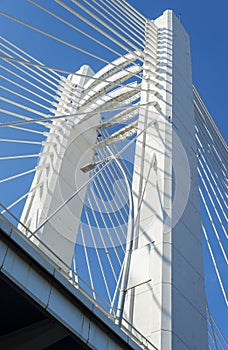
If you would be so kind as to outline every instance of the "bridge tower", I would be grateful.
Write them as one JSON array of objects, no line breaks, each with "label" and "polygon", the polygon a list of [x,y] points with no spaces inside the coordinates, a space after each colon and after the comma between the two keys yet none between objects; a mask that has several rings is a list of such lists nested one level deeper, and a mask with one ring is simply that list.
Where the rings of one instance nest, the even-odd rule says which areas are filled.
[{"label": "bridge tower", "polygon": [[[77,79],[73,75],[61,81],[61,92],[57,100],[55,116],[64,116],[52,123],[42,151],[31,188],[36,189],[28,195],[20,220],[35,235],[32,239],[40,248],[54,260],[58,257],[61,261],[64,270],[72,264],[81,223],[87,191],[87,185],[95,175],[89,173],[96,167],[105,163],[105,169],[114,160],[127,183],[128,203],[127,237],[124,243],[125,255],[121,262],[122,266],[118,273],[118,281],[114,298],[118,296],[118,311],[116,321],[133,335],[139,331],[156,349],[167,350],[204,350],[208,349],[205,292],[204,287],[201,233],[201,221],[199,203],[194,122],[194,111],[189,38],[181,24],[170,9],[154,21],[146,20],[145,27],[145,46],[143,54],[133,51],[115,60],[95,74],[89,66],[82,66],[77,73]],[[136,131],[136,139],[131,182],[126,175],[124,169],[118,160],[119,150],[115,156],[107,144],[118,141],[131,136]],[[131,120],[131,103],[139,98],[138,119],[100,142],[99,135],[101,129]],[[108,106],[120,114],[109,117],[112,123],[103,120],[101,109]],[[124,86],[114,90],[114,86],[129,79],[141,72],[141,81],[129,82]],[[97,148],[106,144],[109,154],[99,153]],[[102,215],[94,224],[100,233],[99,223],[106,215]],[[111,232],[106,222],[102,223],[104,231]],[[129,109],[127,118],[122,111],[127,105]],[[86,259],[89,255],[82,235]],[[114,221],[114,214],[106,214],[110,221]],[[140,58],[143,62],[143,67],[135,63]],[[105,253],[110,258],[110,250],[106,246]],[[105,190],[97,187],[100,197]],[[112,185],[110,178],[106,182],[106,186]],[[20,230],[25,231],[24,227],[19,225]],[[95,199],[92,204],[99,205]],[[111,266],[116,275],[115,266]],[[102,167],[97,173],[102,174]],[[50,253],[50,247],[55,254]],[[88,214],[87,221],[91,221]]]},{"label": "bridge tower", "polygon": [[[120,303],[124,318],[160,349],[203,349],[207,350],[207,328],[205,319],[206,303],[204,286],[201,232],[201,222],[198,191],[196,150],[194,132],[194,112],[189,38],[183,27],[172,11],[168,10],[160,17],[147,23],[144,70],[142,87],[149,91],[141,94],[142,104],[155,99],[159,106],[157,114],[150,105],[143,109],[139,115],[138,132],[146,128],[145,132],[137,139],[136,144],[132,190],[134,200],[135,226],[130,234],[133,238],[129,254],[122,286],[123,290]],[[157,96],[152,96],[151,91],[157,89]]]}]

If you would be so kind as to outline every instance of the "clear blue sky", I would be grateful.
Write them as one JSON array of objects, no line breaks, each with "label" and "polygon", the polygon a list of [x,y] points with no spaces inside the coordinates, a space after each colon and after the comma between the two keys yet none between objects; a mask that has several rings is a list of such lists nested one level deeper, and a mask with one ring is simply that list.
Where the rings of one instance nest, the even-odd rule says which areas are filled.
[{"label": "clear blue sky", "polygon": [[[177,16],[181,13],[181,22],[189,34],[191,39],[193,81],[204,100],[209,110],[226,139],[228,138],[227,115],[227,96],[228,90],[227,86],[228,76],[228,46],[227,42],[228,24],[227,18],[228,4],[227,0],[208,1],[188,0],[129,0],[131,4],[147,17],[152,19],[158,17],[165,9],[169,8],[173,10]],[[78,67],[75,61],[76,52],[65,47],[57,43],[50,39],[44,39],[44,37],[6,19],[1,17],[0,28],[1,35],[5,35],[12,39],[23,47],[30,50],[32,53],[45,61],[45,63],[74,70]],[[51,19],[25,0],[1,0],[0,9],[29,22],[42,27],[56,33],[56,23],[51,20],[49,28],[47,25]],[[66,60],[62,53],[64,48],[69,53]],[[42,0],[38,2],[45,6],[51,2]],[[67,27],[59,25],[60,30],[64,28],[65,32]],[[41,17],[43,22],[41,26]]]},{"label": "clear blue sky", "polygon": [[[228,0],[207,1],[193,0],[130,0],[129,2],[143,14],[147,17],[153,19],[161,15],[164,10],[168,8],[172,9],[180,19],[183,25],[190,36],[191,40],[193,82],[199,91],[207,107],[212,115],[223,135],[227,141],[228,133],[227,121],[228,75],[228,22],[227,18],[228,8]],[[96,66],[93,68],[100,68],[102,64],[98,67],[96,61],[84,62],[84,56],[80,55],[76,51],[32,31],[3,17],[0,17],[0,34],[10,40],[48,65],[65,69],[71,71],[75,71],[83,64],[88,63]],[[55,34],[73,43],[77,42],[74,32],[63,25],[59,24],[25,0],[1,0],[0,5],[0,10],[8,13],[14,16]],[[218,308],[224,308],[226,304],[218,302],[219,307],[215,307],[216,315],[223,330],[228,335],[228,327],[225,327],[225,320],[228,312]],[[51,1],[38,0],[43,6],[50,5]],[[52,4],[51,8],[56,9],[61,16],[61,12],[57,5]],[[210,294],[210,299],[212,303],[217,303],[217,299]],[[219,293],[215,279],[215,288],[212,293]],[[71,16],[65,15],[69,20],[73,20]]]}]

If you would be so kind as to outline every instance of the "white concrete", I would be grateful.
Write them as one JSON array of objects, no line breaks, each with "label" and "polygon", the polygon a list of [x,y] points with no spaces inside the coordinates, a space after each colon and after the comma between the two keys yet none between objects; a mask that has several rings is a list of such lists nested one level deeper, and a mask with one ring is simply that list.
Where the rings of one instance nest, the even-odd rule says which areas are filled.
[{"label": "white concrete", "polygon": [[[156,99],[159,108],[148,107],[140,112],[138,128],[139,132],[146,127],[146,131],[138,139],[136,145],[135,164],[133,180],[133,188],[135,219],[133,250],[131,256],[128,280],[123,283],[124,317],[156,346],[162,350],[178,350],[189,349],[206,350],[208,346],[207,342],[206,307],[204,284],[200,221],[200,213],[197,182],[196,158],[194,152],[194,118],[189,40],[188,36],[180,23],[171,11],[167,10],[164,14],[153,22],[148,22],[145,54],[144,77],[151,80],[143,79],[142,88],[157,89]],[[148,93],[142,92],[142,104],[152,100],[149,90]],[[157,49],[152,43],[150,37],[153,36],[155,25],[157,29]],[[152,54],[157,57],[157,67],[151,58]],[[139,256],[144,249],[146,253],[140,262]],[[156,120],[155,124],[150,124],[152,120]]]},{"label": "white concrete", "polygon": [[[32,193],[26,201],[24,209],[20,220],[33,232],[58,208],[79,188],[89,179],[89,173],[84,173],[79,169],[86,163],[91,162],[94,155],[94,151],[93,147],[97,139],[97,128],[100,123],[100,116],[96,114],[89,119],[81,123],[82,116],[73,115],[81,103],[80,96],[85,83],[90,79],[71,74],[63,84],[60,98],[57,107],[56,115],[72,114],[73,116],[67,120],[63,118],[57,120],[53,122],[53,126],[46,140],[40,156],[39,167],[44,164],[48,167],[37,170],[31,188],[40,183],[40,188]],[[80,193],[80,195],[75,197],[41,228],[37,235],[43,243],[33,240],[50,256],[50,250],[45,249],[44,244],[56,254],[66,265],[70,266],[74,252],[86,190],[85,187]],[[87,66],[82,66],[78,73],[91,76],[95,73]],[[55,261],[55,255],[51,256]]]}]

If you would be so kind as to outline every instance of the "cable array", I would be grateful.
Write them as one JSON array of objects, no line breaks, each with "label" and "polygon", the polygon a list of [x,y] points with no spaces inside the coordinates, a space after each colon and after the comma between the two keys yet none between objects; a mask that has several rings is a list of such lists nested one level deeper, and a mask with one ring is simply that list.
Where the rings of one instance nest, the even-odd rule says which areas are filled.
[{"label": "cable array", "polygon": [[207,317],[208,329],[208,333],[209,349],[212,350],[226,350],[228,346],[228,343],[220,328],[216,322],[211,312],[207,305]]},{"label": "cable array", "polygon": [[[0,132],[0,143],[6,145],[0,155],[0,160],[5,163],[0,182],[4,203],[4,208],[1,213],[7,216],[9,210],[22,221],[21,231],[25,232],[28,226],[28,236],[35,242],[39,231],[46,226],[51,227],[56,217],[62,213],[68,205],[72,205],[86,185],[86,195],[81,216],[71,268],[74,273],[74,280],[86,288],[94,299],[100,294],[99,302],[115,316],[119,289],[118,285],[120,280],[126,245],[126,238],[129,221],[130,202],[129,195],[133,159],[127,159],[129,143],[134,149],[134,143],[137,136],[137,121],[140,105],[142,71],[144,59],[144,43],[145,19],[127,3],[107,1],[64,1],[56,0],[52,3],[41,5],[41,1],[29,0],[29,4],[41,14],[71,34],[67,40],[57,31],[51,31],[47,28],[34,25],[31,19],[17,18],[9,13],[1,13],[7,20],[54,42],[59,43],[62,49],[69,50],[84,63],[89,59],[97,72],[82,68],[74,72],[65,69],[46,65],[6,38],[1,38],[0,58],[2,63],[2,75],[3,87]],[[101,115],[101,120],[95,131],[97,138],[93,151],[92,163],[88,165],[88,182],[70,194],[55,210],[36,218],[37,223],[33,225],[28,219],[27,207],[36,199],[40,201],[50,185],[49,180],[52,169],[56,169],[56,158],[62,151],[61,147],[68,148],[70,130],[93,119],[97,115]],[[20,188],[20,191],[10,191],[16,195],[5,200],[8,189]],[[80,172],[85,171],[85,163]],[[155,88],[150,94],[157,93]],[[52,254],[54,261],[56,256]]]},{"label": "cable array", "polygon": [[195,114],[195,123],[197,150],[199,182],[199,191],[201,200],[202,224],[203,235],[221,290],[225,303],[228,306],[226,279],[225,279],[228,260],[227,256],[228,252],[227,237],[228,239],[227,230],[227,147],[226,143],[194,86],[193,87]]},{"label": "cable array", "polygon": [[[26,237],[39,246],[57,263],[75,286],[82,289],[112,317],[117,319],[119,294],[127,243],[127,232],[132,222],[133,209],[131,189],[135,143],[140,134],[137,129],[139,110],[149,106],[157,112],[157,102],[153,98],[157,93],[156,82],[157,62],[156,58],[157,30],[155,25],[151,24],[151,57],[150,85],[153,89],[142,88],[146,25],[146,18],[124,0],[57,0],[41,5],[42,1],[28,0],[29,5],[54,25],[49,27],[34,25],[32,19],[15,18],[12,14],[0,12],[5,19],[59,45],[61,51],[66,49],[66,55],[72,55],[77,63],[76,72],[64,68],[64,62],[61,67],[45,64],[6,38],[0,37],[0,54],[2,77],[0,140],[1,149],[0,158],[2,166],[0,188],[2,207],[1,214],[20,222],[19,227]],[[227,145],[193,85],[199,182],[202,209],[203,233],[225,302],[228,303],[222,263],[227,264]],[[89,162],[82,163],[77,171],[87,179],[79,187],[74,186],[72,173],[64,184],[68,189],[67,196],[58,200],[56,205],[45,211],[40,209],[53,185],[56,173],[60,172],[59,158],[64,163],[64,157],[77,135],[77,129],[84,133],[84,141],[95,135],[96,140],[92,148]],[[41,239],[46,226],[51,231],[65,211],[77,206],[79,199],[83,201],[82,210],[79,214],[80,222],[74,233],[77,238],[70,264],[62,261],[47,242]],[[209,349],[225,349],[227,343],[208,309]],[[150,101],[142,106],[140,94],[144,91],[150,92]],[[29,212],[37,200],[38,206],[31,219]],[[142,338],[141,345],[156,348]],[[84,65],[87,61],[91,62],[91,68]],[[91,134],[87,133],[87,126],[91,127]],[[66,36],[61,35],[65,31],[70,34]]]}]

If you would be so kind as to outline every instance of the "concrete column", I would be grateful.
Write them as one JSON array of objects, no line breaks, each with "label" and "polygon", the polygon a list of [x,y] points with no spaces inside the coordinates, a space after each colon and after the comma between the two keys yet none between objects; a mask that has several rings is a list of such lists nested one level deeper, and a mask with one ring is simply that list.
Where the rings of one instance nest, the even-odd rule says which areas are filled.
[{"label": "concrete column", "polygon": [[[198,190],[196,161],[194,151],[194,115],[192,89],[190,49],[188,36],[180,23],[171,11],[167,10],[164,14],[153,22],[147,22],[144,73],[142,87],[148,92],[142,92],[141,99],[142,103],[157,101],[157,108],[149,106],[141,110],[139,118],[138,131],[145,130],[143,134],[137,139],[133,180],[133,189],[135,220],[133,250],[131,254],[128,282],[125,286],[125,300],[123,317],[153,343],[160,350],[183,350],[191,349],[204,350],[208,349],[207,340],[207,331],[205,314],[206,310],[205,295],[203,275],[203,267]],[[155,97],[153,92],[154,89],[158,90]]]},{"label": "concrete column", "polygon": [[[78,72],[80,75],[70,75],[62,85],[62,91],[57,108],[56,115],[73,115],[69,118],[62,118],[54,121],[43,147],[38,166],[31,188],[37,188],[29,196],[26,201],[22,215],[21,220],[32,232],[51,216],[52,214],[85,183],[89,180],[89,173],[85,173],[80,170],[81,167],[92,161],[94,155],[94,151],[93,147],[97,140],[97,128],[100,122],[100,115],[97,114],[86,120],[81,123],[82,115],[76,115],[77,108],[80,103],[81,93],[84,86],[89,78],[80,76],[81,75],[92,76],[94,73],[89,66],[82,66]],[[66,265],[70,266],[74,252],[86,191],[86,187],[45,224],[35,235],[42,241],[40,243],[35,237],[33,241],[53,259],[60,258]],[[55,253],[51,255],[50,249]],[[56,263],[60,264],[59,259]],[[63,264],[62,268],[66,269]]]}]

